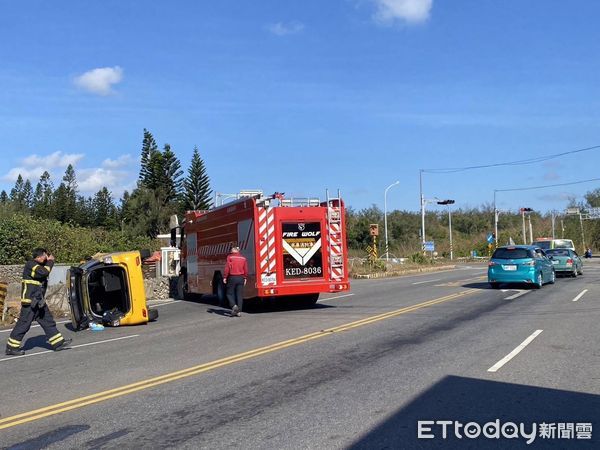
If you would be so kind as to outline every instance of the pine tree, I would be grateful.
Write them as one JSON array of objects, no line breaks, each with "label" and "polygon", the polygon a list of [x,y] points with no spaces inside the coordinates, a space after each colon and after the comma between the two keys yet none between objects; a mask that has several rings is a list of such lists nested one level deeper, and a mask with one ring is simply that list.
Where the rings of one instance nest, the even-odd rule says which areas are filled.
[{"label": "pine tree", "polygon": [[50,178],[50,175],[46,170],[41,176],[39,181],[36,186],[33,201],[32,209],[34,216],[42,218],[53,218],[55,216],[52,210],[52,200],[54,191],[52,182]]},{"label": "pine tree", "polygon": [[182,192],[183,182],[183,170],[181,170],[181,163],[171,148],[169,144],[165,144],[162,156],[163,170],[164,178],[161,183],[164,190],[165,197],[164,199],[165,203],[177,200]]},{"label": "pine tree", "polygon": [[93,223],[95,226],[107,228],[114,227],[115,225],[116,208],[113,202],[111,192],[105,187],[104,187],[96,193],[92,201],[93,217]]},{"label": "pine tree", "polygon": [[141,164],[139,176],[139,180],[142,184],[147,186],[151,181],[152,175],[152,171],[150,167],[150,163],[152,155],[159,152],[158,147],[154,138],[152,134],[148,130],[144,128],[143,133],[143,140],[141,154]]},{"label": "pine tree", "polygon": [[14,186],[11,190],[10,195],[10,200],[13,204],[18,205],[22,197],[24,182],[23,177],[19,174],[16,181]]},{"label": "pine tree", "polygon": [[32,205],[33,201],[33,189],[31,183],[28,178],[23,186],[23,190],[21,196],[21,203],[23,207],[23,211],[29,211]]},{"label": "pine tree", "polygon": [[69,164],[62,179],[65,190],[65,216],[62,220],[65,222],[69,222],[78,223],[80,218],[78,211],[77,184],[75,172],[73,166]]},{"label": "pine tree", "polygon": [[205,210],[210,208],[212,203],[212,191],[210,188],[210,180],[206,172],[204,162],[201,158],[197,147],[195,146],[190,166],[188,170],[188,175],[184,181],[184,208],[187,210]]},{"label": "pine tree", "polygon": [[1,190],[3,191],[0,194],[0,204],[5,205],[9,202],[9,198],[5,190]]}]

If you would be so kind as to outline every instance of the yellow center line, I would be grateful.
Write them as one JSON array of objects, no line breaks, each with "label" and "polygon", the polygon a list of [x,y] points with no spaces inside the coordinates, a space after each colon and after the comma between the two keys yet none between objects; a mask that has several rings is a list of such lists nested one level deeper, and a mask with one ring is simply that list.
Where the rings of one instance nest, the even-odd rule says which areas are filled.
[{"label": "yellow center line", "polygon": [[206,363],[134,383],[56,404],[4,418],[0,420],[0,430],[8,428],[108,400],[114,398],[130,394],[156,386],[203,373],[212,370],[235,363],[294,346],[337,333],[360,327],[445,302],[460,298],[477,291],[476,289],[469,289],[457,293],[423,302],[396,310],[372,316],[352,322],[273,344]]}]

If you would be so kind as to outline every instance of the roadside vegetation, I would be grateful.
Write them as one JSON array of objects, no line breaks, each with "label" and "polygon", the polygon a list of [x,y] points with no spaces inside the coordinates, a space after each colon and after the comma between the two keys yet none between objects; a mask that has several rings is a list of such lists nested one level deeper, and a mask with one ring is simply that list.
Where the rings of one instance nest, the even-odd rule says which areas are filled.
[{"label": "roadside vegetation", "polygon": [[181,163],[168,143],[160,150],[153,136],[148,130],[144,130],[141,152],[141,166],[136,188],[131,192],[125,192],[117,201],[107,187],[102,187],[94,196],[86,197],[80,194],[75,170],[71,164],[56,187],[48,172],[44,172],[34,187],[31,181],[20,175],[10,193],[0,191],[0,264],[21,264],[29,254],[33,246],[44,246],[54,253],[59,261],[76,262],[97,252],[104,252],[137,249],[157,249],[159,244],[155,236],[168,230],[169,217],[173,214],[181,214],[188,209],[208,209],[211,205],[212,194],[209,177],[199,151],[195,147],[191,163],[186,174],[181,168]]},{"label": "roadside vegetation", "polygon": [[[169,144],[164,144],[161,150],[151,132],[144,128],[140,156],[140,173],[135,188],[116,200],[108,187],[103,187],[92,196],[87,197],[79,193],[76,172],[70,164],[56,187],[48,172],[44,172],[34,187],[31,181],[20,176],[9,193],[0,191],[0,264],[16,264],[22,262],[34,245],[46,246],[62,261],[76,262],[94,253],[145,248],[154,249],[159,246],[155,236],[168,231],[169,217],[174,214],[182,215],[185,210],[208,209],[212,206],[212,192],[208,173],[197,148],[185,173],[180,161]],[[478,256],[489,256],[487,235],[493,232],[493,209],[490,204],[477,208],[452,210],[452,221],[454,258],[469,257],[474,250]],[[388,212],[389,252],[393,258],[406,258],[405,264],[419,266],[435,264],[440,262],[422,254],[420,233],[421,217],[419,212],[403,211]],[[376,205],[361,210],[347,209],[347,232],[350,255],[360,261],[367,257],[367,249],[372,243],[368,225],[374,223],[379,224],[378,254],[384,254],[383,213]],[[448,216],[446,210],[438,212],[428,212],[426,216],[426,239],[435,241],[438,258],[448,258],[450,254]],[[511,237],[517,243],[522,243],[522,220],[518,211],[500,214],[498,243],[506,245]],[[578,216],[565,216],[556,218],[555,235],[573,240],[580,252],[584,245]],[[551,215],[532,212],[531,217],[535,237],[552,236]],[[585,246],[600,249],[600,221],[584,221]],[[586,194],[583,202],[578,204],[573,200],[570,205],[582,209],[600,206],[600,188]],[[355,271],[375,271],[383,268],[363,261],[355,267]]]},{"label": "roadside vegetation", "polygon": [[[480,256],[488,256],[488,248],[487,235],[494,231],[494,219],[493,206],[485,205],[479,208],[452,210],[453,253],[455,258],[470,257],[473,250]],[[431,258],[425,258],[421,251],[421,217],[419,212],[403,211],[388,212],[388,226],[389,252],[392,257],[407,258],[407,262],[419,264],[431,264]],[[379,223],[378,254],[382,256],[385,252],[383,211],[374,205],[372,207],[356,211],[351,208],[347,209],[347,222],[348,244],[351,256],[367,258],[367,247],[373,242],[369,232],[369,224]],[[555,222],[555,238],[567,238],[573,240],[579,253],[583,251],[585,236],[585,246],[600,250],[600,220],[588,220],[583,222],[584,236],[582,236],[579,216],[557,216]],[[447,210],[426,213],[426,240],[434,240],[439,258],[448,258],[450,253],[448,218]],[[499,233],[498,240],[499,245],[506,245],[511,237],[518,244],[522,243],[522,219],[520,213],[516,211],[500,214],[498,229]],[[534,238],[552,236],[552,221],[550,213],[542,214],[533,211],[531,218]],[[568,207],[579,207],[582,211],[589,207],[600,207],[600,189],[596,189],[584,195],[584,201],[578,204],[573,200]],[[527,222],[527,237],[529,240],[529,230]]]}]

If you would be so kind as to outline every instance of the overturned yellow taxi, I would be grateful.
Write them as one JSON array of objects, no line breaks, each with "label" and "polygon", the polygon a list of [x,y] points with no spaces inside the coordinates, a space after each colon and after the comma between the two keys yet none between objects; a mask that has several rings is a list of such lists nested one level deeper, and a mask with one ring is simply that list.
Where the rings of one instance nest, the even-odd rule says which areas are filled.
[{"label": "overturned yellow taxi", "polygon": [[71,321],[75,330],[81,330],[89,327],[92,322],[112,326],[145,324],[158,318],[158,311],[154,309],[148,309],[141,266],[141,256],[138,251],[98,254],[78,266],[71,267],[67,273],[68,298],[71,312]]}]

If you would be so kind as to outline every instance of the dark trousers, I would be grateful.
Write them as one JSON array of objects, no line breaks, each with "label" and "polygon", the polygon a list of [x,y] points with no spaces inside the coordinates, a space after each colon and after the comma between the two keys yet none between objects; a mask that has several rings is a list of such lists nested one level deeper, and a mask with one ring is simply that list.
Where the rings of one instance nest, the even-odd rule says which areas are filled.
[{"label": "dark trousers", "polygon": [[34,320],[38,322],[43,329],[46,335],[48,341],[53,348],[56,348],[64,339],[62,335],[58,330],[54,319],[47,305],[46,304],[42,307],[26,305],[22,305],[20,315],[18,320],[10,335],[7,345],[8,348],[16,349],[21,347],[23,337],[29,330]]},{"label": "dark trousers", "polygon": [[228,276],[226,286],[227,287],[226,292],[230,307],[232,308],[237,305],[241,312],[243,305],[243,300],[244,276]]}]

